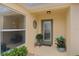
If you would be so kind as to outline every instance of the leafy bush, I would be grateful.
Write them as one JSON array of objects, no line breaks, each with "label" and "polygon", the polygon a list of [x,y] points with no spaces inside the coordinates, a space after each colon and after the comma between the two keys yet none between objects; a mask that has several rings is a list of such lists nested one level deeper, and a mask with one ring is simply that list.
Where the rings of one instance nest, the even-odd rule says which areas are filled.
[{"label": "leafy bush", "polygon": [[40,43],[43,39],[43,35],[41,34],[37,34],[36,36],[37,42],[39,42]]},{"label": "leafy bush", "polygon": [[2,53],[2,56],[26,56],[28,53],[27,48],[24,46],[23,46],[19,48],[14,48],[12,51],[8,52]]},{"label": "leafy bush", "polygon": [[56,38],[57,44],[56,42],[57,48],[65,48],[65,38],[63,36],[59,36]]}]

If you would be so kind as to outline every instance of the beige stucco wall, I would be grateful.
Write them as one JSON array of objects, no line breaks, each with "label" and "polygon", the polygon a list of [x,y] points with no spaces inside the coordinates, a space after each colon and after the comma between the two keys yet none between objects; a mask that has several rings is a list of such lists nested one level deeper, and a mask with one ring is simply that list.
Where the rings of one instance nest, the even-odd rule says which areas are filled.
[{"label": "beige stucco wall", "polygon": [[52,26],[53,32],[52,31],[53,35],[52,38],[53,36],[53,47],[54,45],[56,49],[55,40],[55,38],[59,35],[63,35],[66,39],[66,32],[67,22],[66,24],[67,16],[67,8],[64,9],[62,9],[52,10],[52,13],[50,14],[46,14],[46,11],[36,12],[38,13],[33,13],[33,15],[35,15],[37,22],[37,34],[40,33],[41,33],[41,20],[50,19],[52,19],[53,23],[53,28]]},{"label": "beige stucco wall", "polygon": [[79,13],[79,4],[73,4],[71,5],[70,14],[70,37],[69,46],[69,50],[68,54],[71,55],[79,55],[79,46],[78,48],[79,42],[79,25],[78,27],[79,23],[79,15],[78,17]]},{"label": "beige stucco wall", "polygon": [[66,47],[67,53],[68,56],[70,52],[70,35],[71,37],[70,32],[70,28],[71,30],[70,25],[71,15],[70,17],[71,11],[71,7],[69,7],[67,11],[67,15],[66,26],[66,31],[67,29],[66,34],[66,40],[67,38],[66,42],[67,48]]},{"label": "beige stucco wall", "polygon": [[79,13],[79,4],[71,4],[68,10],[67,17],[67,22],[66,20],[67,24],[67,55],[79,55],[79,46],[78,48],[79,42],[79,25],[78,27],[79,23],[79,15],[78,17]]}]

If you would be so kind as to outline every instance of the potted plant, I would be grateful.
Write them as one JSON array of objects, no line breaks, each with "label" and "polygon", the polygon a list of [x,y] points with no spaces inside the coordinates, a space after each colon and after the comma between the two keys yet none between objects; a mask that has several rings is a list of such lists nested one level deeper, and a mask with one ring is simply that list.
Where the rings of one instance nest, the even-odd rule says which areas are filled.
[{"label": "potted plant", "polygon": [[37,40],[35,41],[37,41],[36,44],[37,45],[41,45],[42,44],[43,36],[42,34],[37,34],[36,37]]},{"label": "potted plant", "polygon": [[58,36],[56,39],[56,41],[57,49],[62,52],[66,51],[65,50],[65,38],[62,36]]}]

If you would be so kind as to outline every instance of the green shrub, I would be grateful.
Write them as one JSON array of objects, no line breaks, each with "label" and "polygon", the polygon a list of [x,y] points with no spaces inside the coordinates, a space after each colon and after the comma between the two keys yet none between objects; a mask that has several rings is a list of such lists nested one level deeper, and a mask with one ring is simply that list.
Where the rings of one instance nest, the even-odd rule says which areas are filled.
[{"label": "green shrub", "polygon": [[38,43],[42,42],[43,38],[43,35],[41,34],[37,34],[36,36],[37,42],[40,42]]},{"label": "green shrub", "polygon": [[14,48],[12,51],[8,52],[2,53],[2,56],[26,56],[28,53],[27,48],[24,46],[23,46],[19,48]]},{"label": "green shrub", "polygon": [[59,36],[56,38],[57,44],[56,42],[57,48],[65,48],[65,38],[63,36]]}]

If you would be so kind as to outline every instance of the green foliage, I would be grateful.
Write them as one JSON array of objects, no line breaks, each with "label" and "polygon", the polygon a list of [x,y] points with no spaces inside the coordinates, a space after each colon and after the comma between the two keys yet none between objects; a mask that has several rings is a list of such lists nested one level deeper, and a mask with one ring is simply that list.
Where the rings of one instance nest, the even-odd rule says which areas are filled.
[{"label": "green foliage", "polygon": [[43,35],[41,34],[37,34],[36,36],[37,42],[41,42],[43,39]]},{"label": "green foliage", "polygon": [[57,48],[65,48],[65,38],[63,36],[59,36],[56,38],[57,44],[56,42]]},{"label": "green foliage", "polygon": [[14,48],[12,51],[8,52],[2,53],[2,56],[26,56],[28,53],[27,48],[24,46],[23,46],[19,48]]}]

